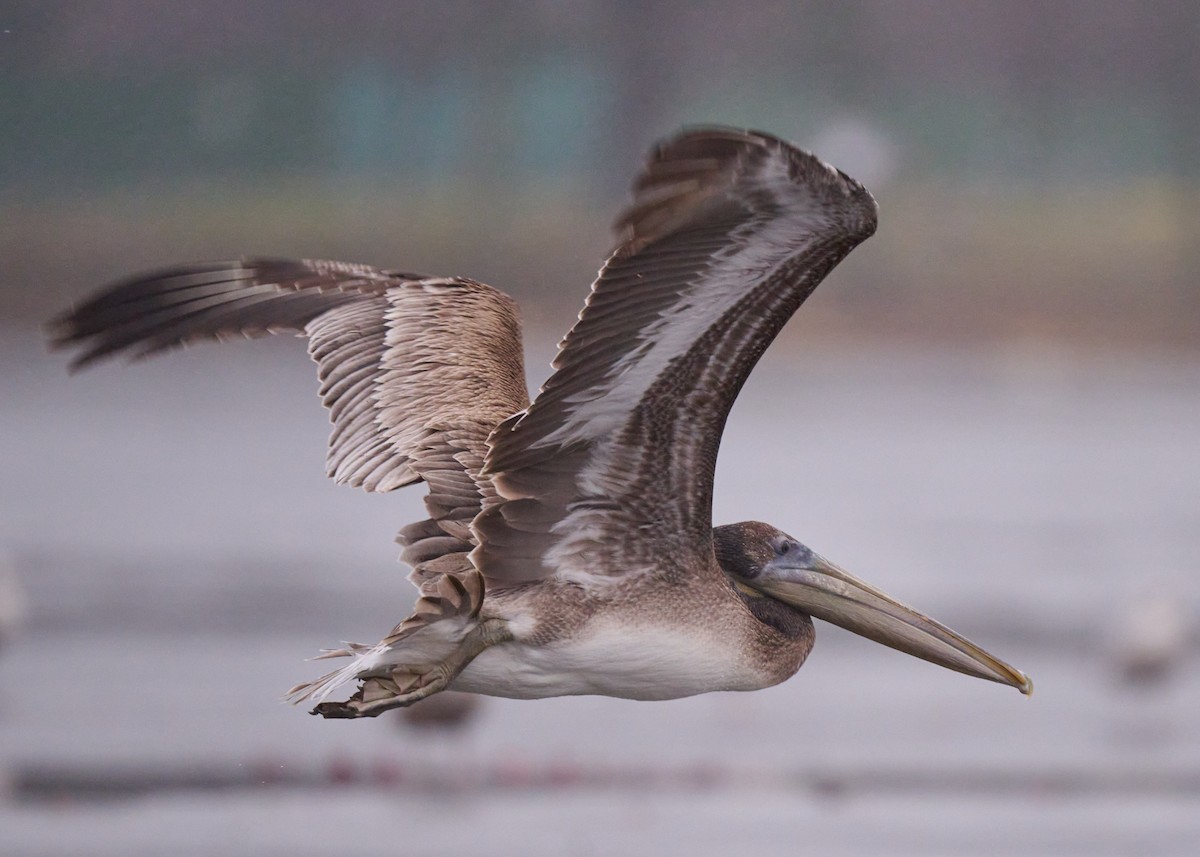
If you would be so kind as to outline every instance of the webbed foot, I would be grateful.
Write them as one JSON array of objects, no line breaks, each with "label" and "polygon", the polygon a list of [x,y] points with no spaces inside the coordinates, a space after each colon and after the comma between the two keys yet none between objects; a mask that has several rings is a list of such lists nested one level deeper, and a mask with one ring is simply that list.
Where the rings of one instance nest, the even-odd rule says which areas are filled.
[{"label": "webbed foot", "polygon": [[504,620],[490,619],[482,622],[466,635],[456,649],[444,660],[418,673],[414,668],[404,666],[394,667],[387,676],[365,678],[359,691],[344,702],[320,702],[309,713],[329,719],[352,719],[376,716],[391,709],[406,707],[446,689],[470,662],[488,647],[513,639]]}]

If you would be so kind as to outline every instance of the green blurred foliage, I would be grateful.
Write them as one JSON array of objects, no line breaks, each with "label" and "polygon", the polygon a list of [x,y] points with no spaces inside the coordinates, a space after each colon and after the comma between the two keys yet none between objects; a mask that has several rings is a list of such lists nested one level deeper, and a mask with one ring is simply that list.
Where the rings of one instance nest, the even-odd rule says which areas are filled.
[{"label": "green blurred foliage", "polygon": [[607,228],[643,149],[686,122],[759,126],[808,146],[867,182],[882,203],[882,231],[848,263],[831,297],[820,296],[821,328],[895,329],[933,338],[983,330],[998,336],[1071,336],[1192,342],[1200,326],[1200,217],[1196,217],[1200,123],[1200,12],[1190,3],[950,2],[606,2],[591,0],[515,4],[350,2],[59,3],[10,1],[0,12],[0,249],[8,263],[0,304],[7,316],[35,317],[90,286],[134,268],[189,258],[254,253],[345,256],[378,264],[475,275],[538,303],[550,319],[577,302],[608,246]]}]

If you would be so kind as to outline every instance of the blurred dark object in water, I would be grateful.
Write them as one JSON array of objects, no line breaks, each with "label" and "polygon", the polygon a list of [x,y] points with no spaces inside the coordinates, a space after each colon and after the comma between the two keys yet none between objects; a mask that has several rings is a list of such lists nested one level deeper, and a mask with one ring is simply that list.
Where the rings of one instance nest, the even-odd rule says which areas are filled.
[{"label": "blurred dark object in water", "polygon": [[5,647],[19,631],[27,615],[28,605],[26,596],[10,557],[0,552],[0,648]]},{"label": "blurred dark object in water", "polygon": [[397,721],[407,727],[423,730],[451,731],[461,729],[476,717],[482,701],[477,695],[452,691],[447,691],[427,698],[409,707],[400,709]]},{"label": "blurred dark object in water", "polygon": [[1115,644],[1116,665],[1121,681],[1131,685],[1147,686],[1163,683],[1175,672],[1186,657],[1192,635],[1193,618],[1188,615],[1186,602],[1181,598],[1160,590],[1146,595],[1130,605],[1118,629]]}]

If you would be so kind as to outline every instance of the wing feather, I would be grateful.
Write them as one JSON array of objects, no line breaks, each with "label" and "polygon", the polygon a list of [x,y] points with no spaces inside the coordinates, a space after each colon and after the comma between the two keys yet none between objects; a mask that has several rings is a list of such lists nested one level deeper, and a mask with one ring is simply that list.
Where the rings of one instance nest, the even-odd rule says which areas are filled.
[{"label": "wing feather", "polygon": [[679,569],[711,555],[711,493],[717,450],[728,411],[752,367],[787,320],[826,274],[876,227],[876,205],[860,184],[812,156],[768,135],[725,129],[698,129],[660,145],[634,184],[634,200],[617,222],[623,238],[598,277],[579,320],[560,345],[552,375],[526,413],[503,422],[493,434],[486,469],[499,496],[474,522],[481,541],[472,558],[489,579],[515,582],[553,575],[587,582],[651,567],[673,556]]},{"label": "wing feather", "polygon": [[[501,292],[471,280],[394,273],[356,264],[314,260],[248,259],[183,266],[149,273],[113,285],[50,323],[55,344],[82,348],[72,365],[77,368],[119,353],[142,357],[192,342],[285,332],[307,335],[310,355],[317,364],[321,398],[333,424],[327,460],[327,473],[337,481],[380,493],[422,480],[427,483],[429,519],[402,529],[399,539],[409,547],[404,556],[425,567],[450,553],[463,554],[473,547],[468,522],[496,492],[481,474],[488,435],[499,422],[527,406],[519,315],[515,303]],[[436,567],[463,567],[465,555]],[[418,567],[413,571],[419,581],[429,576]]]}]

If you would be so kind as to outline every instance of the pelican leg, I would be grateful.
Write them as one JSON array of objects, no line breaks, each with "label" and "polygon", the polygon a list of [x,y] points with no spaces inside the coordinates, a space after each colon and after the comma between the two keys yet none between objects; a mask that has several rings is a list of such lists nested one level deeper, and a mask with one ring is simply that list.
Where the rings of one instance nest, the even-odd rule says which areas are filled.
[{"label": "pelican leg", "polygon": [[[321,702],[309,713],[329,719],[350,719],[376,716],[391,709],[409,706],[445,689],[473,659],[490,646],[512,640],[514,636],[503,619],[488,619],[480,623],[464,636],[457,649],[443,661],[414,676],[414,680],[403,685],[403,691],[395,681],[388,681],[384,687],[391,685],[398,687],[395,694],[369,700],[363,699],[367,684],[345,702]],[[393,674],[407,672],[400,666]]]}]

